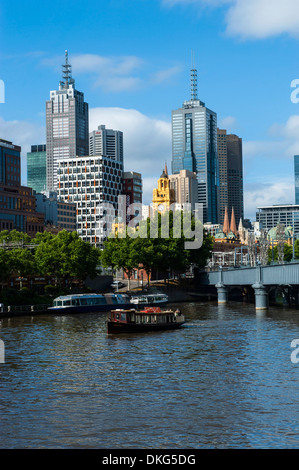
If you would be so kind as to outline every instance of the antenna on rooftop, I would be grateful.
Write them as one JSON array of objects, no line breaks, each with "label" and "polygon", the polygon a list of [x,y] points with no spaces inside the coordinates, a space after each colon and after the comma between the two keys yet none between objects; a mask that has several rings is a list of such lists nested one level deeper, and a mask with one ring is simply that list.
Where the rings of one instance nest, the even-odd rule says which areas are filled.
[{"label": "antenna on rooftop", "polygon": [[68,52],[69,51],[65,50],[65,62],[62,66],[62,70],[64,82],[65,89],[66,87],[67,89],[70,82],[71,84],[72,80],[71,74],[72,76],[71,66],[68,61]]},{"label": "antenna on rooftop", "polygon": [[194,51],[192,49],[191,51],[191,68],[190,72],[191,86],[191,101],[196,100],[198,99],[197,94],[197,70],[195,67]]}]

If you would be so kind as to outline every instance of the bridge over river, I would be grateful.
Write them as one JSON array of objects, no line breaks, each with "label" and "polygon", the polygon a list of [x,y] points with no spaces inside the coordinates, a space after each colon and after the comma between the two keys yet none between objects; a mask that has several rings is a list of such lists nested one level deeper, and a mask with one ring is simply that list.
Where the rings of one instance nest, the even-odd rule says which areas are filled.
[{"label": "bridge over river", "polygon": [[292,262],[288,263],[264,266],[258,265],[255,267],[233,268],[225,270],[220,267],[218,271],[206,272],[200,273],[200,285],[215,286],[218,293],[218,303],[223,304],[227,303],[229,290],[235,287],[251,287],[254,289],[256,310],[260,310],[267,309],[269,304],[269,292],[275,288],[280,287],[283,292],[292,293],[295,297],[295,304],[298,304],[299,280],[299,262]]}]

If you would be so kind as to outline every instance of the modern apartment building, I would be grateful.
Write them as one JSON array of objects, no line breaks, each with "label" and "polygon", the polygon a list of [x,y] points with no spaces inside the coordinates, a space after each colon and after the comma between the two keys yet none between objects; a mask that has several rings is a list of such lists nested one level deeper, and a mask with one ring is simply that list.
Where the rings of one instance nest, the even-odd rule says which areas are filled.
[{"label": "modern apartment building", "polygon": [[21,151],[21,147],[13,144],[13,143],[0,138],[0,230],[6,230],[10,231],[14,229],[26,233],[32,237],[38,232],[43,232],[44,228],[44,215],[36,211],[36,201],[31,188],[22,186],[20,177],[21,171],[20,155]]},{"label": "modern apartment building", "polygon": [[46,149],[46,145],[31,145],[31,152],[27,152],[27,185],[31,188],[38,193],[46,190],[47,184],[47,170]]},{"label": "modern apartment building", "polygon": [[115,130],[110,129],[106,129],[105,125],[100,125],[97,130],[93,131],[89,133],[89,154],[94,156],[95,155],[103,155],[114,159],[123,163],[123,132]]},{"label": "modern apartment building", "polygon": [[217,143],[219,167],[219,203],[220,223],[223,224],[225,215],[225,207],[230,215],[234,209],[236,223],[239,224],[240,219],[244,219],[243,184],[243,166],[242,143],[242,139],[234,134],[227,134],[227,131],[223,129],[217,129]]},{"label": "modern apartment building", "polygon": [[204,103],[197,98],[197,73],[196,69],[191,69],[191,99],[184,102],[182,107],[176,110],[172,111],[172,173],[177,174],[182,170],[188,170],[196,173],[198,187],[197,194],[197,203],[203,204],[203,222],[218,223],[219,217],[218,205],[219,179],[217,148],[217,114],[206,107]]},{"label": "modern apartment building", "polygon": [[[122,182],[123,168],[122,163],[110,158],[103,156],[86,156],[82,157],[78,157],[59,160],[57,173],[58,183],[58,197],[76,204],[77,222],[76,229],[80,237],[85,241],[95,245],[101,247],[106,234],[109,232],[114,221],[114,217],[118,215],[118,196],[122,195]],[[105,217],[106,225],[99,223],[103,215]],[[110,207],[104,208],[104,203],[109,203]]]},{"label": "modern apartment building", "polygon": [[68,54],[66,50],[65,55],[65,62],[62,67],[63,71],[63,79],[59,85],[59,89],[50,92],[50,98],[46,103],[46,144],[47,166],[47,190],[52,191],[57,191],[57,176],[58,162],[62,159],[73,158],[80,156],[88,155],[89,149],[88,140],[89,128],[88,105],[84,100],[84,94],[75,88],[75,83],[71,73],[71,66],[68,61]]}]

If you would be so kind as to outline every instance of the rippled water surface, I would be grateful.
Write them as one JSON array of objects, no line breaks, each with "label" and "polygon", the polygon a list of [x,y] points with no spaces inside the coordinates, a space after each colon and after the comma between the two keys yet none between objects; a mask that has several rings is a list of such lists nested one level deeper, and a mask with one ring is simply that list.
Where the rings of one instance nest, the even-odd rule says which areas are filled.
[{"label": "rippled water surface", "polygon": [[107,336],[105,326],[106,315],[100,314],[65,316],[43,316],[2,319],[0,334],[5,346],[5,363],[0,365],[0,448],[132,448],[147,449],[170,448],[174,449],[227,448],[299,448],[299,365],[291,361],[291,341],[299,336],[299,311],[271,308],[266,313],[256,314],[254,306],[235,303],[223,308],[215,304],[189,303],[180,305],[187,317],[188,323],[180,330],[143,334]]}]

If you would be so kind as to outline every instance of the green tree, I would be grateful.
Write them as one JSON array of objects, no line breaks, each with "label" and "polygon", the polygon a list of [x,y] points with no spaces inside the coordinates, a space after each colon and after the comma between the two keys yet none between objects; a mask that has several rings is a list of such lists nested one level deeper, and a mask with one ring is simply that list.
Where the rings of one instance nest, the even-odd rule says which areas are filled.
[{"label": "green tree", "polygon": [[12,273],[20,277],[20,290],[22,287],[22,278],[36,272],[36,267],[34,255],[26,248],[16,248],[9,251],[10,267]]},{"label": "green tree", "polygon": [[38,271],[44,275],[54,276],[56,279],[56,283],[62,284],[67,281],[71,282],[73,278],[84,280],[88,276],[95,277],[98,272],[100,253],[98,249],[83,241],[75,231],[71,233],[64,230],[53,236],[39,236],[37,240],[39,243],[35,251],[35,259]]}]

